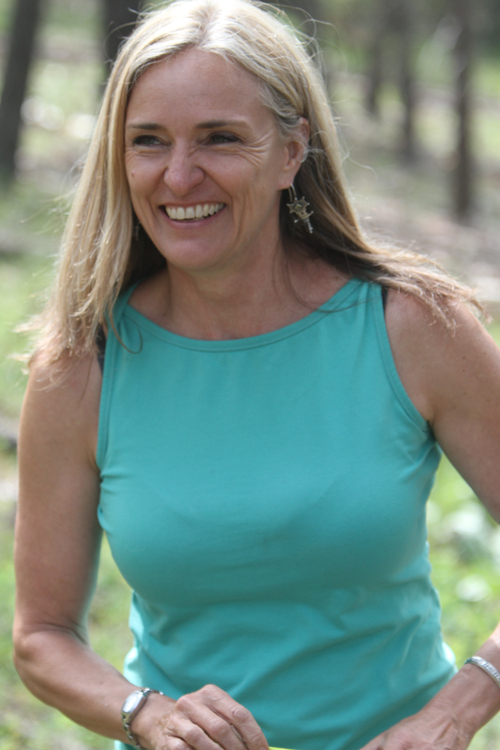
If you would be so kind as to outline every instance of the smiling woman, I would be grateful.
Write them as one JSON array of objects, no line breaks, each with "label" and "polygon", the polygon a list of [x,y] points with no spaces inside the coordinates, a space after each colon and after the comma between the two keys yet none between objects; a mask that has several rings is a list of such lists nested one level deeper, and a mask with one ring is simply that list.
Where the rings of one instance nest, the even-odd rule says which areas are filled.
[{"label": "smiling woman", "polygon": [[[285,138],[277,131],[275,119],[263,102],[259,84],[253,75],[219,55],[199,49],[189,49],[150,67],[140,78],[132,91],[127,109],[125,128],[125,166],[133,208],[141,226],[168,263],[168,284],[180,290],[191,285],[191,274],[217,273],[220,285],[223,278],[245,279],[245,284],[254,286],[254,277],[271,278],[272,266],[285,252],[278,228],[281,191],[290,187],[306,153],[309,137],[307,121],[302,117],[296,129]],[[172,324],[163,319],[166,328],[172,329]]]},{"label": "smiling woman", "polygon": [[[51,302],[33,326],[39,334],[22,416],[19,454],[21,470],[16,550],[18,594],[14,639],[16,666],[35,695],[96,732],[146,750],[268,750],[268,744],[300,750],[464,750],[477,730],[500,708],[500,630],[459,671],[441,635],[439,601],[430,580],[424,509],[442,448],[495,517],[500,517],[500,353],[466,306],[475,303],[470,291],[415,254],[374,247],[362,234],[344,188],[333,117],[318,69],[281,15],[250,0],[178,0],[146,16],[123,47],[112,72],[68,222]],[[101,531],[106,532],[114,558],[133,590],[130,623],[135,638],[122,675],[93,653],[88,643],[85,617],[94,585]]]}]

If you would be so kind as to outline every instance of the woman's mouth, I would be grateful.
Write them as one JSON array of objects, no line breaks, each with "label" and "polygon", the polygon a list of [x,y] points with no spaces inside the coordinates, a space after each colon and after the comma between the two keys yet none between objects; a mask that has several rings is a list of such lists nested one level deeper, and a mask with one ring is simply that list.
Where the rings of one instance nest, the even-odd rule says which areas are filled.
[{"label": "woman's mouth", "polygon": [[193,221],[202,220],[214,215],[223,209],[225,205],[224,203],[207,203],[205,204],[197,204],[192,206],[182,207],[176,207],[163,206],[162,208],[170,219],[177,221]]}]

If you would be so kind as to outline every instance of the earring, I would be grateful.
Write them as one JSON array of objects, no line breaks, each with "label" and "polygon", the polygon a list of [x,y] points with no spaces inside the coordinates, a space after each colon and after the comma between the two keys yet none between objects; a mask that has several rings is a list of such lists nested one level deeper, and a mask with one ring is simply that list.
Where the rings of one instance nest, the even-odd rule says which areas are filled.
[{"label": "earring", "polygon": [[304,196],[299,200],[296,193],[293,183],[288,189],[291,203],[287,203],[287,206],[295,224],[299,223],[299,221],[305,223],[310,234],[313,234],[313,228],[311,224],[310,219],[314,212],[310,212],[306,211],[310,204],[306,200]]},{"label": "earring", "polygon": [[137,220],[138,221],[134,222],[134,227],[133,232],[135,240],[138,241],[139,239],[140,226],[141,226],[139,221]]}]

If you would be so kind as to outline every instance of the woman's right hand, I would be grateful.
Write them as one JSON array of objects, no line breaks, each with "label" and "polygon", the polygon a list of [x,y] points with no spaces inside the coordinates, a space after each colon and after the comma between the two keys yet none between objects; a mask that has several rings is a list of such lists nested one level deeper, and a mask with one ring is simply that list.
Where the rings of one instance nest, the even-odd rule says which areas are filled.
[{"label": "woman's right hand", "polygon": [[131,730],[142,746],[148,750],[227,750],[269,750],[267,742],[262,731],[249,710],[232,699],[226,692],[214,685],[208,685],[193,693],[184,695],[176,701],[157,694],[151,695],[146,705],[133,720]]}]

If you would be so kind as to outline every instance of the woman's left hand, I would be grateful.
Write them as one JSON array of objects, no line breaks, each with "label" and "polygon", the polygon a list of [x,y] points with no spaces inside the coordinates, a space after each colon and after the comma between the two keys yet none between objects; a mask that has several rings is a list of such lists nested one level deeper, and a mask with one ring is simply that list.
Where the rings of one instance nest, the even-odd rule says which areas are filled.
[{"label": "woman's left hand", "polygon": [[369,742],[362,750],[464,750],[468,747],[473,735],[465,730],[451,713],[442,709],[429,705],[418,713],[403,720]]},{"label": "woman's left hand", "polygon": [[[466,750],[476,732],[490,720],[500,710],[500,692],[492,679],[473,664],[465,664],[459,671],[434,697],[422,710],[398,723],[370,741],[362,750]],[[500,662],[500,625],[493,635],[481,648],[479,654],[485,659],[496,663]]]}]

